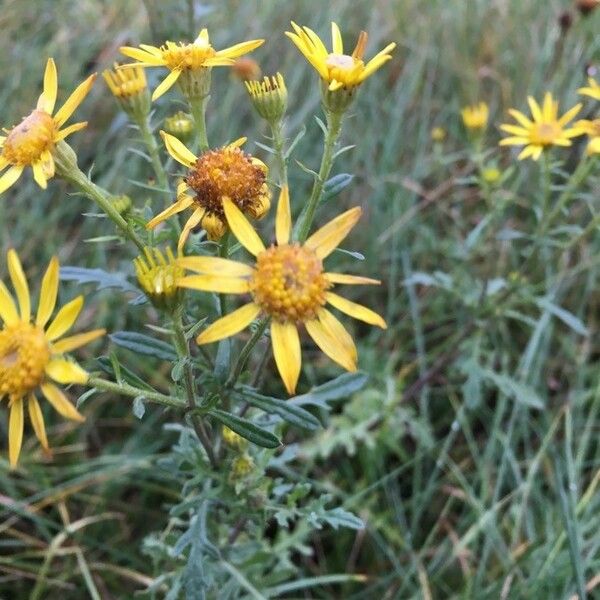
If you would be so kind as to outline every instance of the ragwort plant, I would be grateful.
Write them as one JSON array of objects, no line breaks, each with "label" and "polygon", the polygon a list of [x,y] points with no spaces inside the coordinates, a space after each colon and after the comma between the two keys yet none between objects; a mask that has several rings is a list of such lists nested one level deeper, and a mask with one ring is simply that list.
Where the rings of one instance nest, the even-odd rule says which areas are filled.
[{"label": "ragwort plant", "polygon": [[[114,224],[123,243],[139,254],[132,260],[140,293],[137,303],[151,302],[160,320],[152,328],[156,335],[127,331],[109,333],[111,341],[142,356],[171,361],[172,386],[159,391],[136,375],[136,364],[120,364],[114,356],[99,359],[96,370],[84,370],[69,357],[74,350],[104,335],[104,329],[62,337],[73,325],[84,303],[81,296],[66,304],[45,329],[55,307],[58,290],[59,264],[54,256],[42,281],[37,316],[32,320],[29,286],[15,250],[8,251],[8,266],[19,309],[5,285],[0,285],[0,393],[9,402],[8,442],[11,467],[17,469],[25,428],[24,407],[26,403],[33,430],[48,455],[52,453],[36,393],[38,389],[58,413],[77,422],[86,418],[54,383],[86,385],[81,401],[101,391],[130,398],[139,418],[152,403],[168,408],[180,439],[160,465],[182,483],[181,502],[171,507],[168,530],[146,541],[144,548],[162,573],[148,591],[176,599],[184,589],[187,598],[236,597],[240,590],[266,589],[285,583],[294,571],[290,553],[299,551],[311,529],[325,526],[361,529],[363,521],[341,507],[330,506],[331,496],[309,484],[268,476],[269,467],[289,460],[281,448],[281,434],[287,426],[315,432],[322,424],[315,414],[328,409],[327,401],[359,388],[366,378],[358,372],[358,353],[351,334],[327,305],[364,323],[385,329],[386,323],[376,312],[337,293],[337,286],[378,285],[377,279],[325,270],[324,261],[336,250],[362,216],[360,207],[349,209],[319,228],[313,225],[324,196],[342,190],[350,178],[330,178],[346,113],[364,82],[391,58],[393,42],[366,63],[367,34],[362,32],[352,53],[345,54],[340,29],[332,22],[332,51],[328,50],[314,31],[294,24],[287,34],[317,72],[325,121],[318,120],[325,136],[321,164],[308,199],[290,192],[287,174],[289,158],[299,137],[290,144],[285,131],[287,92],[282,74],[247,83],[248,98],[271,129],[275,177],[264,162],[242,150],[245,138],[214,147],[209,144],[206,126],[213,68],[233,66],[235,59],[259,47],[265,40],[253,40],[215,51],[204,28],[192,43],[167,41],[163,46],[122,47],[121,53],[137,62],[117,65],[103,73],[108,89],[141,135],[156,178],[154,189],[165,197],[164,206],[141,206],[135,198],[117,195],[96,185],[79,167],[77,156],[64,138],[88,125],[83,122],[62,128],[94,84],[95,74],[82,83],[54,115],[59,79],[53,58],[47,61],[41,94],[34,110],[1,138],[0,192],[16,185],[28,166],[41,189],[55,176],[92,201]],[[295,395],[301,375],[301,337],[305,331],[324,354],[348,372],[303,395],[286,400],[263,394],[257,386],[263,371],[269,368],[269,351],[258,344],[267,339],[286,392]],[[176,84],[190,113],[178,113],[166,121],[158,142],[151,123],[151,106]],[[112,275],[99,269],[63,268],[64,278],[103,284]],[[274,189],[278,189],[274,235],[263,235],[264,243],[251,222],[268,216]],[[271,540],[264,525],[273,518],[283,530],[300,521],[301,536]],[[145,68],[167,68],[167,77],[150,94]],[[211,309],[196,301],[200,293],[215,298]],[[229,339],[249,327],[243,346]],[[161,158],[161,143],[173,161],[166,165]],[[230,296],[246,298],[238,308]]]}]

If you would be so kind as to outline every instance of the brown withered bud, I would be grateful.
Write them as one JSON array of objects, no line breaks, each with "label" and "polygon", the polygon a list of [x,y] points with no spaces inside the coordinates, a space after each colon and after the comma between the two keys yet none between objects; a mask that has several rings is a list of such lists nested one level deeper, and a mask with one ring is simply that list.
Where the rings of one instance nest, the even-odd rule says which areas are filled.
[{"label": "brown withered bud", "polygon": [[560,13],[558,21],[561,29],[563,33],[564,33],[570,29],[573,23],[573,18],[570,12],[565,10]]},{"label": "brown withered bud", "polygon": [[593,12],[596,8],[600,7],[600,0],[576,0],[575,4],[580,13],[584,16],[587,16]]}]

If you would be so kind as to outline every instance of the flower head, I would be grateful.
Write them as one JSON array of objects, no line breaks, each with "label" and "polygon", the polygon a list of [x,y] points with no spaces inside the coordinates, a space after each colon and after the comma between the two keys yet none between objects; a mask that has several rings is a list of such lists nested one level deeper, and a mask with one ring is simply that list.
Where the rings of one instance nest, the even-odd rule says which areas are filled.
[{"label": "flower head", "polygon": [[559,106],[550,93],[546,93],[542,107],[538,104],[534,98],[528,96],[528,100],[533,120],[529,119],[521,112],[514,109],[509,109],[509,114],[517,121],[519,125],[504,124],[499,128],[512,135],[500,141],[500,145],[507,145],[526,146],[517,157],[521,160],[530,157],[537,161],[544,150],[552,146],[571,146],[571,138],[582,134],[577,128],[566,128],[567,124],[574,118],[581,109],[582,105],[578,104],[566,112],[563,116],[559,117],[558,112]]},{"label": "flower head", "polygon": [[475,131],[483,131],[487,126],[489,115],[489,106],[484,102],[480,102],[480,103],[464,107],[461,111],[461,114],[464,125],[468,130]]},{"label": "flower head", "polygon": [[[173,86],[184,72],[192,72],[219,66],[230,66],[234,64],[234,59],[255,49],[264,43],[263,39],[254,40],[243,42],[219,51],[215,50],[210,43],[207,29],[202,29],[193,43],[178,43],[167,41],[162,47],[155,47],[141,43],[140,48],[128,47],[120,47],[121,54],[139,61],[137,66],[152,67],[166,67],[171,72],[154,91],[152,95],[152,100],[156,100]],[[135,63],[122,68],[131,68],[136,66]]]},{"label": "flower head", "polygon": [[588,81],[589,86],[580,88],[577,90],[579,94],[590,97],[596,100],[600,100],[600,84],[597,83],[594,78],[590,77],[589,76]]},{"label": "flower head", "polygon": [[146,226],[151,229],[171,216],[188,208],[193,208],[193,212],[182,232],[177,247],[181,251],[192,229],[199,225],[206,231],[209,239],[218,240],[227,230],[223,205],[225,197],[229,199],[241,210],[255,219],[261,219],[270,208],[270,191],[266,182],[267,167],[262,161],[243,152],[240,147],[245,141],[244,137],[220,149],[207,151],[197,157],[178,139],[162,131],[160,131],[169,154],[189,170],[177,190],[177,199],[175,203],[152,219]]},{"label": "flower head", "polygon": [[365,64],[363,59],[368,39],[368,34],[362,30],[352,54],[344,54],[343,42],[339,28],[335,22],[331,23],[332,37],[332,51],[329,52],[317,34],[308,27],[301,27],[292,21],[291,25],[295,32],[286,32],[286,34],[315,69],[327,85],[330,91],[335,91],[341,88],[351,89],[359,85],[391,58],[390,52],[395,48],[396,44],[392,42]]},{"label": "flower head", "polygon": [[7,255],[8,269],[17,298],[19,311],[6,286],[0,280],[0,318],[3,324],[0,334],[0,400],[7,397],[10,411],[9,424],[9,457],[11,466],[15,466],[18,460],[22,442],[24,424],[24,403],[26,402],[34,431],[43,447],[49,449],[42,413],[35,393],[39,390],[59,414],[66,418],[82,422],[85,418],[79,413],[55,383],[66,384],[71,383],[82,384],[87,382],[89,376],[81,367],[64,356],[68,352],[80,347],[103,335],[105,330],[101,329],[66,337],[62,337],[74,324],[83,306],[83,297],[79,296],[61,308],[51,323],[47,326],[55,307],[58,289],[59,263],[56,257],[52,258],[43,279],[36,317],[32,320],[29,288],[17,253],[10,249]]},{"label": "flower head", "polygon": [[446,139],[447,133],[445,129],[441,127],[437,126],[432,128],[430,134],[432,141],[439,143],[444,141]]},{"label": "flower head", "polygon": [[134,263],[137,279],[144,292],[156,307],[168,309],[176,307],[181,297],[181,289],[177,287],[179,280],[185,275],[184,270],[178,263],[171,249],[167,248],[166,253],[161,252],[158,248],[150,248],[146,247],[143,254],[134,259]]},{"label": "flower head", "polygon": [[588,154],[600,154],[600,118],[592,120],[581,120],[575,123],[574,127],[578,129],[581,134],[586,134],[589,138],[588,146],[586,150]]},{"label": "flower head", "polygon": [[182,279],[178,285],[186,288],[223,293],[250,294],[252,300],[228,315],[217,320],[204,330],[197,339],[198,344],[206,344],[232,336],[246,327],[260,315],[271,320],[270,328],[273,351],[277,367],[289,394],[294,393],[301,368],[301,353],[298,327],[302,325],[320,349],[333,360],[349,371],[356,371],[357,351],[351,336],[340,322],[324,305],[329,304],[348,315],[373,325],[386,328],[384,320],[370,309],[345,299],[331,291],[335,284],[379,284],[376,280],[344,274],[324,272],[323,260],[332,253],[357,222],[361,214],[361,208],[354,208],[340,215],[318,230],[302,244],[291,241],[291,221],[288,189],[284,188],[280,196],[276,220],[276,244],[266,248],[254,229],[237,206],[230,199],[225,199],[223,205],[228,224],[236,238],[257,259],[254,266],[223,258],[196,256],[182,258],[179,263],[186,268],[199,273]]},{"label": "flower head", "polygon": [[283,76],[279,72],[275,76],[269,77],[264,77],[263,81],[246,81],[245,85],[255,108],[261,117],[270,122],[276,122],[282,118],[287,108],[287,90]]},{"label": "flower head", "polygon": [[146,78],[144,69],[138,66],[127,69],[120,69],[118,64],[114,63],[114,70],[107,70],[103,71],[103,76],[109,88],[121,107],[129,114],[144,116],[150,111],[150,102]]},{"label": "flower head", "polygon": [[56,143],[86,126],[87,122],[76,123],[62,129],[61,128],[86,96],[95,80],[95,74],[89,77],[77,87],[58,111],[53,115],[57,94],[57,69],[51,57],[47,62],[44,77],[43,91],[38,100],[36,108],[16,126],[6,132],[7,136],[0,136],[0,172],[9,167],[7,171],[0,177],[0,194],[14,184],[27,166],[32,167],[34,179],[42,189],[46,189],[48,180],[54,176],[55,168],[53,153]]},{"label": "flower head", "polygon": [[165,118],[164,125],[166,132],[184,141],[190,138],[194,131],[194,121],[190,115],[182,111],[178,111],[170,116]]},{"label": "flower head", "polygon": [[235,60],[232,66],[232,73],[242,81],[248,81],[256,79],[260,77],[262,72],[260,65],[252,58],[243,56]]}]

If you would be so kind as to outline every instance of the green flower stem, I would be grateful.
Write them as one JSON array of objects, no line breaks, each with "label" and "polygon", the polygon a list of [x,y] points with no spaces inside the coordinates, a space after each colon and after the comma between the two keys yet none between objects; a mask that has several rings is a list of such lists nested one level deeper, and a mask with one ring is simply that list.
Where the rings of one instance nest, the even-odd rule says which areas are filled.
[{"label": "green flower stem", "polygon": [[202,152],[209,150],[209,146],[206,127],[206,109],[210,95],[198,98],[188,98],[190,109],[195,123],[197,138],[199,146],[199,150]]},{"label": "green flower stem", "polygon": [[[169,186],[167,176],[160,157],[158,143],[157,145],[155,137],[152,133],[149,122],[149,118],[146,114],[145,116],[136,121],[144,143],[148,151],[152,164],[153,169],[162,190],[169,190]],[[167,199],[169,204],[171,200]]]},{"label": "green flower stem", "polygon": [[259,321],[259,323],[255,331],[243,347],[235,366],[230,376],[226,382],[225,387],[233,387],[237,382],[252,351],[257,343],[261,338],[266,328],[270,322],[270,319],[265,317]]},{"label": "green flower stem", "polygon": [[61,169],[58,162],[56,166],[60,169],[59,173],[62,178],[70,182],[84,194],[95,202],[115,224],[120,229],[124,235],[136,245],[142,253],[144,249],[144,244],[132,227],[115,208],[112,203],[110,194],[105,190],[93,183],[76,165],[69,164],[67,170]]},{"label": "green flower stem", "polygon": [[307,204],[300,217],[297,228],[295,237],[299,242],[303,242],[307,239],[309,231],[315,216],[315,213],[321,199],[324,185],[328,178],[333,164],[335,147],[341,131],[343,118],[343,112],[326,111],[327,125],[327,133],[325,137],[324,149],[319,172],[314,182],[311,194]]},{"label": "green flower stem", "polygon": [[570,178],[566,187],[557,200],[556,204],[550,212],[547,220],[549,224],[559,215],[565,205],[591,172],[595,164],[597,164],[596,157],[592,156],[581,161],[575,171]]},{"label": "green flower stem", "polygon": [[283,123],[283,119],[280,119],[275,122],[270,123],[275,154],[277,162],[278,170],[279,184],[281,188],[288,185],[287,161],[285,157],[284,146]]},{"label": "green flower stem", "polygon": [[[185,336],[182,318],[182,307],[180,307],[173,313],[173,320],[174,340],[177,352],[180,358],[185,360],[184,369],[184,383],[187,400],[187,408],[191,411],[197,407],[195,393],[194,377],[192,367],[188,343]],[[194,414],[190,417],[196,433],[206,453],[211,464],[214,469],[218,468],[218,463],[213,448],[212,442],[201,418],[199,415]]]},{"label": "green flower stem", "polygon": [[87,383],[89,386],[100,390],[130,397],[142,397],[148,401],[170,407],[182,409],[186,409],[186,404],[184,400],[179,398],[168,396],[157,392],[135,387],[126,383],[116,383],[95,377],[90,377]]}]

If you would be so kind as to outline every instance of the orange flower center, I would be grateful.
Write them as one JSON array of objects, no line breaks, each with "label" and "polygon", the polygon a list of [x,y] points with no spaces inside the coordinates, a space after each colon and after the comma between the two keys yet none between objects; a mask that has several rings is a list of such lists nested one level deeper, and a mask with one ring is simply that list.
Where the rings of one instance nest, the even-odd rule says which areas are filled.
[{"label": "orange flower center", "polygon": [[303,322],[314,318],[319,308],[325,304],[325,294],[329,285],[323,273],[322,262],[312,250],[298,244],[271,246],[257,256],[256,271],[251,282],[251,290],[255,301],[267,314],[280,321]]},{"label": "orange flower center", "polygon": [[207,151],[199,157],[196,163],[185,179],[186,184],[195,192],[195,200],[198,205],[206,210],[208,214],[215,214],[220,220],[225,221],[222,203],[224,197],[228,197],[244,212],[248,213],[255,218],[261,218],[269,207],[269,192],[266,183],[266,175],[263,167],[237,147]]},{"label": "orange flower center", "polygon": [[36,109],[19,124],[12,129],[5,140],[3,148],[3,156],[9,163],[17,165],[28,165],[38,160],[43,152],[50,149],[54,144],[57,128],[51,115],[41,110]]},{"label": "orange flower center", "polygon": [[43,330],[36,326],[22,322],[6,326],[0,333],[0,398],[7,394],[11,400],[20,398],[40,385],[44,377],[45,368],[50,359],[51,353]]},{"label": "orange flower center", "polygon": [[550,123],[541,123],[535,124],[531,131],[531,141],[533,144],[545,146],[553,144],[556,139],[561,136],[561,128],[557,123],[554,122]]},{"label": "orange flower center", "polygon": [[196,70],[204,67],[206,60],[215,56],[216,52],[211,45],[204,45],[200,43],[190,44],[185,44],[181,43],[180,45],[171,44],[161,48],[162,52],[162,56],[165,61],[167,67],[171,70]]}]

